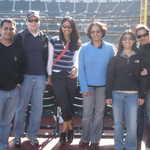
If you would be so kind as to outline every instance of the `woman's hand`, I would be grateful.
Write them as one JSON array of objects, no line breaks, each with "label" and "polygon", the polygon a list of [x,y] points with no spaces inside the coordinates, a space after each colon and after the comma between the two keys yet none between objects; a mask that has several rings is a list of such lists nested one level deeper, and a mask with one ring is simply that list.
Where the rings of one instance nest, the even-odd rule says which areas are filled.
[{"label": "woman's hand", "polygon": [[140,75],[143,76],[149,75],[148,74],[148,72],[146,68],[144,68],[143,71],[141,71]]},{"label": "woman's hand", "polygon": [[111,105],[112,103],[112,99],[106,99],[106,104]]},{"label": "woman's hand", "polygon": [[76,78],[77,76],[77,68],[75,67],[73,67],[70,73],[69,77],[72,79]]},{"label": "woman's hand", "polygon": [[21,84],[17,83],[16,88],[20,88],[21,86]]},{"label": "woman's hand", "polygon": [[143,98],[139,98],[138,100],[138,104],[141,105],[145,104],[144,103],[144,99]]},{"label": "woman's hand", "polygon": [[85,96],[90,96],[94,93],[92,92],[83,92],[82,95]]}]

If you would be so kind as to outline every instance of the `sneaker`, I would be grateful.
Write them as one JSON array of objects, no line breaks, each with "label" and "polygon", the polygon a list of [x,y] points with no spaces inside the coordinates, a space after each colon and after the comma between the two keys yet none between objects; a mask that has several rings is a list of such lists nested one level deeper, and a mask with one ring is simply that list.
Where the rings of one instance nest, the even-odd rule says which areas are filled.
[{"label": "sneaker", "polygon": [[21,138],[19,137],[15,137],[14,141],[15,147],[21,147]]},{"label": "sneaker", "polygon": [[146,143],[146,147],[149,148],[150,148],[150,142],[147,141]]},{"label": "sneaker", "polygon": [[138,141],[137,144],[137,150],[141,150],[141,141]]},{"label": "sneaker", "polygon": [[39,146],[39,142],[37,138],[33,138],[31,139],[30,140],[30,144],[33,146]]},{"label": "sneaker", "polygon": [[81,140],[80,139],[79,146],[79,147],[84,148],[88,148],[89,146],[89,142],[84,142]]},{"label": "sneaker", "polygon": [[90,148],[92,150],[98,150],[99,148],[98,143],[91,143]]}]

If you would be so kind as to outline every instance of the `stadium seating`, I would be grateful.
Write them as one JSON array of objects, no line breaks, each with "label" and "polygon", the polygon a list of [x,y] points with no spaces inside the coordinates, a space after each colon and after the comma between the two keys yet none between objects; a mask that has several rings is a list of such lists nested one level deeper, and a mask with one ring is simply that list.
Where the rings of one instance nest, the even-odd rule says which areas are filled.
[{"label": "stadium seating", "polygon": [[[140,4],[139,0],[131,0],[117,1],[119,2],[113,0],[106,2],[99,1],[87,2],[81,0],[77,2],[70,1],[66,0],[65,2],[59,2],[55,0],[47,1],[33,0],[35,1],[27,0],[0,0],[0,18],[4,18],[8,17],[13,18],[17,21],[17,26],[18,30],[20,30],[25,27],[24,17],[29,10],[36,10],[40,11],[42,18],[41,25],[41,29],[47,32],[55,31],[59,29],[58,22],[59,24],[63,16],[72,16],[74,17],[81,32],[83,32],[86,30],[87,26],[90,22],[94,20],[101,21],[107,24],[108,26],[108,30],[107,39],[111,42],[117,43],[116,42],[120,34],[120,33],[129,28],[133,27],[134,25],[139,23],[140,9]],[[85,35],[84,33],[84,37],[82,33],[83,42],[87,40]]]}]

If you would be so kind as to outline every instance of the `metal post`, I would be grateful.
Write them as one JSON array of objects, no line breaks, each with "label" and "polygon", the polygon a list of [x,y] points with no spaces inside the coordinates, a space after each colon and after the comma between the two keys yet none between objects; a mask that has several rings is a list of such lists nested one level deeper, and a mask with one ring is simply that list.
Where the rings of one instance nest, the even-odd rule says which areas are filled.
[{"label": "metal post", "polygon": [[140,0],[140,24],[142,24],[147,25],[148,19],[148,0]]}]

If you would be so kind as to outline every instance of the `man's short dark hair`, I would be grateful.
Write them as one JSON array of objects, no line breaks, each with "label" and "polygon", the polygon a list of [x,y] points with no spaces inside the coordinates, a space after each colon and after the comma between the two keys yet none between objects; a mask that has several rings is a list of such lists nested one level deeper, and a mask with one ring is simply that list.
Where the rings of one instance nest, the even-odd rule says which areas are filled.
[{"label": "man's short dark hair", "polygon": [[10,23],[14,25],[16,28],[16,22],[14,20],[10,19],[5,19],[1,21],[0,26],[2,28],[5,22],[6,23]]}]

